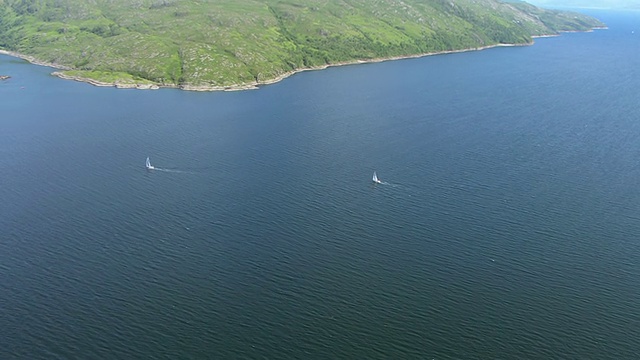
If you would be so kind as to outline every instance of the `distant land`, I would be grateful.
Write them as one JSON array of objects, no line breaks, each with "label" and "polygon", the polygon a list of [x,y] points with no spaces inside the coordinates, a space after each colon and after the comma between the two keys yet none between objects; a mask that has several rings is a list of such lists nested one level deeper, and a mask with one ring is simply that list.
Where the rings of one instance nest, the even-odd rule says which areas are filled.
[{"label": "distant land", "polygon": [[552,35],[565,31],[585,31],[605,25],[596,19],[579,13],[541,9],[524,2],[502,2],[494,0],[224,0],[93,0],[0,0],[0,50],[36,63],[50,64],[63,70],[56,75],[66,78],[87,81],[97,85],[146,88],[175,87],[191,90],[243,89],[277,81],[297,71],[351,63],[374,61],[456,51],[481,49],[494,46],[531,44],[534,36]]},{"label": "distant land", "polygon": [[640,0],[530,0],[529,2],[537,6],[542,6],[576,8],[588,8],[611,9],[640,9]]}]

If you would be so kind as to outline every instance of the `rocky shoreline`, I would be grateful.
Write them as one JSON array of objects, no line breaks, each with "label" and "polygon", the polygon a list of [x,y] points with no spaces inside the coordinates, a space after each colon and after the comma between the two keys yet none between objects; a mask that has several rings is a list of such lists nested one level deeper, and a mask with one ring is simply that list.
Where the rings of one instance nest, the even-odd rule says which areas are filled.
[{"label": "rocky shoreline", "polygon": [[[445,51],[433,52],[409,55],[362,60],[357,60],[328,64],[316,67],[302,68],[286,72],[274,78],[262,81],[257,81],[249,83],[228,85],[224,86],[194,85],[188,84],[176,85],[140,84],[134,83],[116,82],[104,82],[85,77],[68,75],[59,71],[55,71],[51,74],[64,79],[88,83],[95,86],[106,87],[115,87],[121,89],[129,89],[152,90],[163,88],[177,88],[182,90],[206,92],[211,91],[236,91],[257,89],[261,86],[276,83],[285,79],[297,73],[307,71],[322,70],[330,67],[390,61],[404,59],[418,58],[427,56],[448,54],[482,50],[497,47],[524,46],[533,45],[533,42],[518,44],[496,44],[479,47]],[[43,62],[31,56],[4,50],[0,50],[0,54],[8,55],[26,60],[33,64],[56,68],[60,70],[73,70],[70,68],[61,64]]]},{"label": "rocky shoreline", "polygon": [[108,87],[114,87],[122,89],[139,89],[143,90],[154,89],[159,89],[160,87],[154,84],[146,84],[126,83],[112,82],[114,83],[103,82],[88,78],[77,76],[73,76],[65,74],[61,72],[52,72],[52,75],[68,80],[72,80],[81,82],[85,82],[95,86]]},{"label": "rocky shoreline", "polygon": [[[185,84],[183,85],[171,85],[143,84],[119,82],[103,82],[88,78],[68,75],[58,71],[53,72],[52,75],[59,77],[63,79],[85,82],[95,86],[108,87],[115,87],[121,89],[130,89],[153,90],[163,88],[176,88],[188,91],[235,91],[257,89],[261,86],[276,83],[294,74],[306,71],[321,70],[329,67],[381,62],[405,59],[418,58],[428,56],[477,51],[498,47],[529,46],[535,42],[531,42],[518,44],[496,44],[472,48],[416,54],[403,56],[399,56],[362,60],[356,60],[323,65],[321,66],[297,69],[286,72],[274,78],[263,81],[257,81],[249,83],[224,86],[196,85]],[[9,51],[0,50],[0,54],[8,55],[26,60],[34,64],[56,68],[62,70],[73,70],[70,68],[59,64],[42,62],[31,56],[21,54]],[[559,36],[556,34],[533,36],[533,38]]]},{"label": "rocky shoreline", "polygon": [[50,63],[41,61],[32,56],[26,55],[11,51],[4,50],[0,49],[0,54],[8,55],[14,57],[23,59],[33,64],[38,65],[56,68],[62,70],[72,70],[72,68],[60,64],[54,63]]},{"label": "rocky shoreline", "polygon": [[[328,64],[316,67],[302,68],[286,72],[272,79],[239,85],[221,86],[208,86],[186,85],[181,85],[177,87],[183,90],[194,91],[237,91],[242,90],[257,89],[261,86],[276,83],[285,79],[297,73],[308,71],[322,70],[331,67],[381,62],[405,59],[419,58],[428,56],[449,54],[483,50],[491,48],[500,47],[529,46],[533,44],[533,42],[518,44],[496,44],[473,48],[425,53],[402,56],[398,56],[363,60],[357,60]],[[166,87],[176,87],[175,85]]]}]

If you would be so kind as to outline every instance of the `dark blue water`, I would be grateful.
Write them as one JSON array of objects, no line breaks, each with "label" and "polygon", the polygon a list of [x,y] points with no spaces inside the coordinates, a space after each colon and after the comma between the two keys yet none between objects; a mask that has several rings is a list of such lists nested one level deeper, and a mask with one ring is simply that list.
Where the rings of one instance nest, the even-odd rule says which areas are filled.
[{"label": "dark blue water", "polygon": [[[610,29],[536,40],[536,45],[336,68],[303,73],[253,92],[196,93],[173,90],[145,91],[98,88],[49,76],[51,70],[1,55],[0,73],[13,76],[0,84],[0,359],[264,358],[447,359],[640,359],[640,69],[640,12],[597,12],[591,12],[609,24]],[[159,170],[146,172],[143,165],[147,155]],[[373,185],[370,178],[375,169],[385,184]]]}]

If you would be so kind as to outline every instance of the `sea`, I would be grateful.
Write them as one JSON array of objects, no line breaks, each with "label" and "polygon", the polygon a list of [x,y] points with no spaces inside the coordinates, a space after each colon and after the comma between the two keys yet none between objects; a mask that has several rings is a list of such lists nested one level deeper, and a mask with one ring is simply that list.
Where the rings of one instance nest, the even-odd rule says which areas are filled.
[{"label": "sea", "polygon": [[[640,359],[640,11],[580,10],[605,21],[608,29],[536,39],[534,46],[510,47],[308,71],[256,90],[231,92],[191,92],[174,89],[143,90],[96,87],[51,76],[53,69],[0,55],[0,74],[12,76],[0,84],[0,359]],[[147,156],[156,169],[148,172],[144,166]],[[371,182],[374,170],[383,183]]]}]

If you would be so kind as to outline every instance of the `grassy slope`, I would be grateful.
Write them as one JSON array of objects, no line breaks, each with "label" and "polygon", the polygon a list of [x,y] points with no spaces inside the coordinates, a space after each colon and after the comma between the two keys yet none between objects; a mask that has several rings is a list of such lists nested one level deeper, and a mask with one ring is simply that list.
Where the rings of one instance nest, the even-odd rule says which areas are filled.
[{"label": "grassy slope", "polygon": [[112,82],[121,72],[126,79],[145,79],[163,85],[178,85],[229,86],[266,81],[293,70],[342,62],[478,47],[502,43],[529,43],[532,35],[550,34],[565,30],[586,30],[603,24],[585,16],[538,9],[527,4],[501,3],[493,0],[166,0],[0,0],[0,48],[33,56],[42,61],[61,64],[80,70],[71,74]]}]

